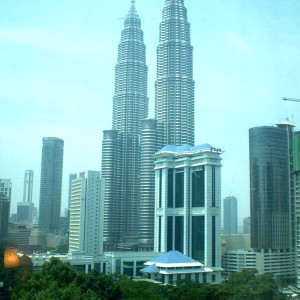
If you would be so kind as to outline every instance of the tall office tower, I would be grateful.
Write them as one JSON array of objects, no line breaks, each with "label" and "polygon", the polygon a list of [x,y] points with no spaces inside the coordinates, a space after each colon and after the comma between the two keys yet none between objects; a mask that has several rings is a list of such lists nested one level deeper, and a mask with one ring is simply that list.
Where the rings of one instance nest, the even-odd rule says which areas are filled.
[{"label": "tall office tower", "polygon": [[[159,44],[157,48],[157,77],[155,85],[155,120],[145,120],[144,127],[141,138],[141,143],[143,159],[141,163],[140,204],[139,218],[140,222],[140,236],[139,245],[140,249],[153,249],[154,231],[154,221],[153,217],[154,211],[154,192],[153,188],[154,182],[154,173],[153,166],[154,154],[160,149],[167,144],[178,145],[187,144],[194,145],[194,91],[193,68],[193,49],[190,42],[190,25],[187,19],[187,11],[182,0],[166,0],[162,15],[162,21],[160,25],[160,33]],[[146,149],[142,150],[145,145]]]},{"label": "tall office tower", "polygon": [[71,205],[71,195],[72,181],[77,178],[77,175],[75,174],[69,174],[69,183],[68,198],[68,209],[70,209]]},{"label": "tall office tower", "polygon": [[243,219],[243,234],[250,234],[250,230],[251,218],[249,217],[247,217]]},{"label": "tall office tower", "polygon": [[226,197],[223,201],[223,220],[224,224],[223,233],[226,234],[237,234],[238,232],[238,226],[237,205],[237,198],[232,196],[228,196],[230,197]]},{"label": "tall office tower", "polygon": [[33,170],[27,170],[25,171],[24,180],[23,199],[23,202],[26,203],[32,203],[33,184]]},{"label": "tall office tower", "polygon": [[8,225],[10,214],[11,194],[12,184],[10,179],[0,179],[0,239],[6,239],[7,237],[8,229]]},{"label": "tall office tower", "polygon": [[155,117],[157,121],[158,129],[158,144],[160,148],[168,144],[175,145],[181,145],[185,144],[194,145],[194,91],[193,68],[193,49],[190,42],[190,25],[187,19],[187,11],[182,0],[166,0],[162,15],[162,21],[160,25],[160,33],[159,44],[157,48],[157,77],[155,85]]},{"label": "tall office tower", "polygon": [[101,212],[100,201],[101,186],[100,173],[99,171],[86,171],[88,172],[83,172],[77,175],[76,179],[73,179],[71,187],[71,200],[70,221],[69,252],[81,252],[88,256],[97,256],[102,254],[103,250],[100,213]]},{"label": "tall office tower", "polygon": [[255,251],[263,253],[265,258],[264,265],[269,264],[267,271],[272,273],[287,282],[292,282],[296,279],[295,261],[296,241],[295,207],[293,171],[293,126],[288,120],[276,127],[266,126],[251,128],[249,132],[250,160],[250,185],[251,207],[251,246]]},{"label": "tall office tower", "polygon": [[221,234],[220,230],[221,226],[220,208],[221,200],[221,150],[212,148],[209,144],[202,145],[193,147],[188,145],[178,146],[167,145],[156,153],[155,168],[155,237],[154,250],[158,252],[164,252],[176,250],[194,259],[203,263],[207,268],[212,269],[217,277],[217,282],[221,282]]},{"label": "tall office tower", "polygon": [[52,137],[45,137],[43,140],[42,159],[41,166],[40,192],[39,209],[39,227],[41,231],[52,233],[59,233],[59,228],[61,205],[62,172],[63,168],[63,155],[64,141],[58,138]]},{"label": "tall office tower", "polygon": [[[124,28],[121,35],[121,41],[118,48],[118,58],[115,70],[115,90],[113,100],[113,130],[104,131],[102,150],[102,177],[105,183],[104,202],[104,241],[106,250],[115,248],[117,243],[137,240],[138,236],[138,231],[136,227],[138,222],[139,179],[140,171],[140,136],[142,129],[142,121],[147,117],[148,111],[147,83],[146,48],[143,41],[143,33],[141,29],[141,22],[134,5],[134,1],[132,1],[132,5],[128,14],[124,22]],[[111,173],[114,169],[117,173]]]},{"label": "tall office tower", "polygon": [[300,287],[300,131],[298,131],[294,133],[294,161],[295,183],[295,195],[296,207],[297,229],[297,285],[299,289]]}]

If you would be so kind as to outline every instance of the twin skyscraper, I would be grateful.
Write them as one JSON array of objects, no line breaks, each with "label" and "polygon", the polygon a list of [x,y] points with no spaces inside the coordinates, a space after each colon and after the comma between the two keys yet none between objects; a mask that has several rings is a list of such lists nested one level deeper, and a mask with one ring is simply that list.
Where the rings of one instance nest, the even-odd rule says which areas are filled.
[{"label": "twin skyscraper", "polygon": [[118,49],[118,58],[115,70],[115,88],[113,100],[112,130],[104,130],[102,148],[102,179],[104,183],[104,218],[103,222],[104,234],[104,250],[152,250],[154,245],[154,209],[155,187],[154,154],[163,147],[168,144],[177,146],[185,144],[194,145],[194,91],[193,68],[193,50],[190,40],[190,25],[187,18],[187,11],[182,0],[165,0],[160,28],[159,44],[157,48],[157,76],[155,86],[155,119],[148,118],[148,105],[147,84],[148,68],[146,64],[146,49],[143,39],[143,32],[141,28],[141,21],[138,15],[133,1],[129,12],[125,20]]}]

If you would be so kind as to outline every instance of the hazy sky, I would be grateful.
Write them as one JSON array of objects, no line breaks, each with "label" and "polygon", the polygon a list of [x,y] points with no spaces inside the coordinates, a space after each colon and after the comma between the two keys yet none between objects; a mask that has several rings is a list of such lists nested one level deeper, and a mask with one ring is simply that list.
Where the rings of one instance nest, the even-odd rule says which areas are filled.
[{"label": "hazy sky", "polygon": [[[0,178],[10,178],[13,184],[12,211],[16,211],[16,202],[22,201],[24,170],[34,169],[34,202],[38,206],[42,139],[47,136],[61,137],[65,142],[62,211],[67,206],[68,174],[89,170],[101,170],[101,153],[102,131],[112,127],[112,100],[114,89],[114,70],[123,22],[131,4],[131,0],[0,0],[0,105],[1,109],[0,126]],[[300,98],[300,0],[185,0],[188,11],[188,18],[191,25],[191,40],[194,48],[195,110],[196,144],[209,143],[224,150],[222,174],[222,198],[233,194],[238,198],[240,217],[249,216],[249,176],[248,129],[255,126],[272,125],[286,117],[293,119],[296,126],[300,127],[300,103],[281,101],[282,96]],[[147,52],[147,64],[149,68],[148,93],[150,101],[150,117],[153,117],[154,99],[154,85],[156,73],[156,52],[162,10],[165,0],[136,0],[136,8],[141,18]]]}]

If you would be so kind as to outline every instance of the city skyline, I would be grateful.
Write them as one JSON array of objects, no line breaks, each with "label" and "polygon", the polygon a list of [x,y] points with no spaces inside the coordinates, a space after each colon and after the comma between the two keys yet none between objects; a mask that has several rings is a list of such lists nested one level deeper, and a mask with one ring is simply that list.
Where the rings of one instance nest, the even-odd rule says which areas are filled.
[{"label": "city skyline", "polygon": [[[100,169],[102,130],[110,127],[116,54],[120,31],[123,25],[123,18],[128,11],[131,1],[117,1],[112,10],[109,3],[90,1],[84,7],[76,0],[70,8],[66,1],[45,1],[37,6],[30,0],[25,6],[17,1],[10,1],[9,5],[0,3],[2,23],[0,27],[0,58],[3,63],[0,73],[4,83],[0,88],[1,102],[5,114],[0,123],[5,133],[0,139],[0,177],[12,179],[13,187],[11,212],[16,211],[16,203],[21,201],[23,189],[23,174],[26,169],[34,169],[34,203],[38,205],[41,149],[40,142],[43,136],[58,136],[65,140],[65,160],[62,208],[67,207],[68,175],[84,169]],[[200,144],[208,142],[224,149],[222,175],[222,197],[234,194],[248,209],[239,214],[241,219],[249,214],[248,129],[254,126],[274,124],[287,116],[294,117],[296,125],[300,127],[299,104],[282,102],[280,97],[287,96],[300,98],[297,80],[300,74],[298,49],[300,45],[297,29],[300,25],[298,14],[300,7],[299,1],[277,1],[261,3],[257,1],[228,1],[225,5],[215,1],[184,1],[189,13],[194,53],[195,107],[195,143]],[[156,49],[158,41],[158,30],[164,1],[150,4],[144,0],[134,3],[141,17],[147,51],[147,64],[149,68],[149,81],[150,117],[154,116],[154,86],[156,67]],[[83,153],[85,159],[78,158],[78,153]]]}]

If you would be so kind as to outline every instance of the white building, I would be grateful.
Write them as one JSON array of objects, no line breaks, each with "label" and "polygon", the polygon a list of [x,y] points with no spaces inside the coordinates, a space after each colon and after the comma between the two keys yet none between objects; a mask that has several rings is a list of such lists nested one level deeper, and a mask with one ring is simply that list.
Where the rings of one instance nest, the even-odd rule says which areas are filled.
[{"label": "white building", "polygon": [[102,231],[103,229],[101,222],[100,214],[102,210],[100,201],[101,191],[101,186],[100,171],[86,171],[77,175],[77,178],[72,181],[71,194],[70,226],[69,247],[69,252],[83,253],[88,256],[97,256],[103,253]]},{"label": "white building", "polygon": [[221,210],[221,156],[222,151],[206,144],[193,147],[188,145],[178,146],[167,145],[156,154],[155,167],[155,174],[156,178],[155,185],[155,238],[154,251],[159,252],[167,252],[172,250],[176,250],[198,261],[215,272],[216,283],[221,281],[221,242],[220,238],[221,222],[220,216]]},{"label": "white building", "polygon": [[231,273],[240,271],[244,269],[256,269],[259,274],[272,273],[276,277],[281,278],[282,274],[286,274],[292,276],[293,272],[290,257],[290,253],[288,252],[276,253],[278,252],[268,253],[251,251],[241,250],[227,251],[223,256],[223,261],[222,266],[224,269],[224,275],[227,276]]},{"label": "white building", "polygon": [[145,263],[146,267],[141,270],[141,272],[147,275],[149,279],[160,283],[167,284],[175,283],[180,280],[185,279],[189,279],[199,283],[216,283],[216,273],[211,269],[205,267],[202,263],[198,262],[191,258],[177,251],[170,251],[164,254],[149,261]]}]

